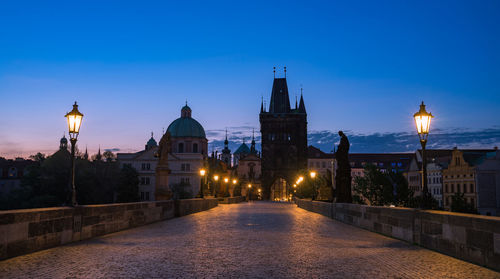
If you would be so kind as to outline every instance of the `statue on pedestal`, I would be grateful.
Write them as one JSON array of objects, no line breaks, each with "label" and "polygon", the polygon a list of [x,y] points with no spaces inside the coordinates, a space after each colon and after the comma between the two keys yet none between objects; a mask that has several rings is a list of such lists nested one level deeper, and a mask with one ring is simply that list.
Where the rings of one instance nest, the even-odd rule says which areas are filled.
[{"label": "statue on pedestal", "polygon": [[170,173],[170,169],[168,167],[168,154],[171,153],[171,143],[170,132],[166,132],[160,140],[158,150],[156,154],[158,158],[158,164],[156,170],[156,175],[155,196],[156,200],[168,200],[172,198],[172,192],[169,187],[168,181],[168,177]]},{"label": "statue on pedestal", "polygon": [[335,153],[335,157],[337,162],[337,168],[335,177],[336,193],[336,202],[341,203],[352,203],[351,186],[351,167],[349,162],[348,155],[350,144],[345,134],[341,131],[337,132],[341,138],[339,146]]}]

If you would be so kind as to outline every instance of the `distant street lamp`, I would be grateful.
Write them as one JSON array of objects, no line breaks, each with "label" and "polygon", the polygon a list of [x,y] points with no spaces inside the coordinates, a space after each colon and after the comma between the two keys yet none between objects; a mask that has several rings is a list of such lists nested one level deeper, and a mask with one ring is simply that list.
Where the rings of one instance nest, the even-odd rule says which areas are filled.
[{"label": "distant street lamp", "polygon": [[77,206],[76,196],[75,177],[75,147],[79,133],[80,127],[82,122],[83,114],[78,111],[78,106],[76,100],[73,106],[73,110],[65,115],[67,119],[68,123],[69,133],[71,145],[71,165],[72,201],[72,206]]},{"label": "distant street lamp", "polygon": [[204,181],[206,178],[206,170],[204,169],[200,169],[199,173],[200,173],[201,178],[200,183],[201,184],[200,187],[200,198],[204,198],[204,192],[203,194],[204,188],[205,181]]},{"label": "distant street lamp", "polygon": [[248,184],[248,189],[247,193],[248,197],[248,201],[250,201],[250,191],[252,187],[252,185],[250,184]]},{"label": "distant street lamp", "polygon": [[430,128],[431,119],[434,118],[432,114],[426,111],[425,106],[423,100],[420,106],[420,110],[416,113],[414,115],[415,122],[420,141],[422,148],[422,186],[423,190],[422,195],[424,198],[428,198],[429,194],[427,182],[427,172],[426,165],[427,167],[426,156],[426,149],[425,151],[428,136]]},{"label": "distant street lamp", "polygon": [[214,193],[213,193],[215,197],[217,191],[219,190],[219,186],[218,183],[219,177],[218,175],[214,175],[213,178],[215,182],[214,181],[214,185],[213,189]]},{"label": "distant street lamp", "polygon": [[311,171],[310,174],[310,176],[313,181],[313,193],[312,200],[315,200],[316,198],[317,193],[315,181],[316,173],[315,171]]}]

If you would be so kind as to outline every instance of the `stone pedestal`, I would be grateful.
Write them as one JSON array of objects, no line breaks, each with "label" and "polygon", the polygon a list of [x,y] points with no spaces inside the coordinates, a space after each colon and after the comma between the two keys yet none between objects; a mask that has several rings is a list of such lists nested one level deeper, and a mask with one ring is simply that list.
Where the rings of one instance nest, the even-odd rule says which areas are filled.
[{"label": "stone pedestal", "polygon": [[158,165],[156,171],[156,178],[155,193],[155,197],[157,201],[166,200],[168,200],[172,198],[172,192],[169,187],[168,181],[168,177],[170,173],[170,170],[165,166]]}]

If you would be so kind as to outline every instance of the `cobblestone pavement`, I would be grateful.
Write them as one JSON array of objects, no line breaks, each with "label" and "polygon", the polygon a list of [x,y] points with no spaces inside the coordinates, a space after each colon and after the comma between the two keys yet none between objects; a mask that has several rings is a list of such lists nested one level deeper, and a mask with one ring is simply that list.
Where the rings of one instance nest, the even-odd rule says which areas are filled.
[{"label": "cobblestone pavement", "polygon": [[298,208],[291,204],[259,202],[221,205],[211,210],[89,240],[42,251],[0,262],[0,278],[208,278],[239,278],[243,277],[262,278],[500,278],[500,274],[488,269],[351,226]]}]

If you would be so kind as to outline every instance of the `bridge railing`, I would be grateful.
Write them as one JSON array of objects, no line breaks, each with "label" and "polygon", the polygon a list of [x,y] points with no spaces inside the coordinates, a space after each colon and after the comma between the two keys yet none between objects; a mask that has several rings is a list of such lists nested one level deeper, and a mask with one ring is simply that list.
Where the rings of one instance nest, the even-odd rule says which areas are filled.
[{"label": "bridge railing", "polygon": [[450,212],[396,207],[371,206],[355,204],[329,203],[300,199],[295,199],[298,207],[356,226],[415,244],[464,260],[491,268],[500,271],[500,217],[485,216]]},{"label": "bridge railing", "polygon": [[187,200],[145,202],[114,204],[92,205],[79,206],[74,208],[70,207],[61,207],[0,211],[0,260],[28,253],[90,238],[176,217],[190,214],[210,209],[218,205],[217,199],[185,199]]}]

